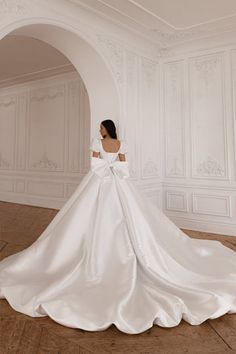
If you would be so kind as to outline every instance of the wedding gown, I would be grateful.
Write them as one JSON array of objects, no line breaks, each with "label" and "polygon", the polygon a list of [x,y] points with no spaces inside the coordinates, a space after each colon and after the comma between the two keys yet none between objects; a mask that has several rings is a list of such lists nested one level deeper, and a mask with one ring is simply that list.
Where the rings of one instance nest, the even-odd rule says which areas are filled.
[{"label": "wedding gown", "polygon": [[127,143],[123,139],[117,153],[109,153],[104,150],[100,138],[95,137],[91,141],[90,150],[100,152],[100,158],[91,157],[91,168],[71,196],[37,240],[29,247],[0,261],[0,298],[5,298],[15,310],[33,317],[48,316],[64,326],[92,331],[103,331],[113,324],[122,332],[133,334],[141,333],[155,325],[163,327],[173,327],[178,325],[182,319],[192,325],[198,325],[208,319],[214,319],[224,314],[236,312],[236,252],[224,246],[218,241],[212,240],[192,239],[178,228],[164,213],[139,192],[130,179],[128,161],[118,161],[118,154],[127,152]]}]

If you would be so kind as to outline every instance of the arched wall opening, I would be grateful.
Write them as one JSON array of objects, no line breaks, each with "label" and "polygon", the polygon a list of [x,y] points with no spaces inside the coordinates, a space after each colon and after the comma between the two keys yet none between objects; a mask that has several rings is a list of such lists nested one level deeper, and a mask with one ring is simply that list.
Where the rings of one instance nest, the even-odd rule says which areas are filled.
[{"label": "arched wall opening", "polygon": [[59,23],[55,21],[40,22],[39,20],[24,20],[9,26],[0,32],[0,39],[10,34],[32,37],[38,39],[47,43],[54,47],[65,55],[71,62],[77,70],[83,80],[87,90],[89,98],[91,119],[90,125],[91,129],[91,136],[99,134],[99,123],[103,120],[108,118],[113,119],[119,129],[120,111],[120,101],[119,92],[115,80],[112,75],[111,71],[104,59],[91,42],[86,37],[86,39],[64,24]]},{"label": "arched wall opening", "polygon": [[[119,130],[120,104],[119,92],[114,78],[101,53],[100,54],[95,45],[83,38],[74,30],[67,28],[67,25],[52,21],[52,24],[47,18],[47,23],[40,23],[34,19],[22,20],[11,24],[7,27],[0,29],[0,40],[9,35],[30,37],[45,42],[59,51],[73,64],[82,79],[87,91],[89,100],[90,122],[90,134],[85,135],[91,137],[99,134],[99,125],[102,120],[108,118],[113,119]],[[12,161],[10,171],[4,171],[5,176],[8,176],[9,183],[13,186],[9,193],[9,188],[1,190],[1,200],[47,207],[60,208],[72,193],[78,184],[81,177],[80,173],[70,172],[71,179],[68,179],[66,174],[63,176],[59,174],[51,173],[57,171],[43,171],[37,180],[37,173],[32,169],[30,174],[21,175],[21,181],[18,180],[17,172],[14,176],[14,167],[16,163]],[[84,150],[84,161],[90,153]],[[55,194],[50,193],[55,186]],[[41,187],[42,189],[42,195],[38,194]],[[46,195],[49,190],[50,198]],[[87,140],[87,147],[89,143]]]}]

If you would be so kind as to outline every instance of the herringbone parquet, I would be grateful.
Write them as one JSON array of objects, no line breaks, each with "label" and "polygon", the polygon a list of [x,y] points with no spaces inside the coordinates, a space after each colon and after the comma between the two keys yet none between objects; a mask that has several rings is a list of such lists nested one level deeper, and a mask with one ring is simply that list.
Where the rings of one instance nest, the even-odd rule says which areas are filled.
[{"label": "herringbone parquet", "polygon": [[[55,322],[48,317],[33,318],[15,311],[5,299],[0,299],[0,354],[108,354],[175,354],[194,353],[205,354],[210,353],[219,354],[236,353],[236,314],[227,314],[217,319],[209,320],[198,326],[192,326],[183,320],[179,326],[171,328],[162,328],[155,325],[150,329],[140,334],[134,335],[122,333],[113,325],[105,331],[93,332],[65,327]],[[4,202],[0,202],[0,259],[23,249],[35,241],[56,214],[57,210]],[[183,230],[188,235],[195,238],[216,239],[236,251],[236,237],[204,233],[195,231]]]}]

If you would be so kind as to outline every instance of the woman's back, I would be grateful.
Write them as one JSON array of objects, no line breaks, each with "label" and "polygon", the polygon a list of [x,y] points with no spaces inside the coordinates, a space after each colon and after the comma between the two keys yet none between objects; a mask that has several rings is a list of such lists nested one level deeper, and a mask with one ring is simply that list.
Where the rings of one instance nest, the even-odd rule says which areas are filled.
[{"label": "woman's back", "polygon": [[[116,152],[111,152],[111,150],[108,150],[108,146],[104,143],[104,139],[98,138],[99,137],[94,137],[91,142],[90,146],[90,150],[93,151],[100,152],[99,157],[106,160],[110,162],[112,162],[118,159],[118,155],[121,154],[125,154],[128,152],[128,148],[127,144],[125,140],[117,140],[119,146]],[[113,144],[114,149],[115,148],[115,144]]]}]

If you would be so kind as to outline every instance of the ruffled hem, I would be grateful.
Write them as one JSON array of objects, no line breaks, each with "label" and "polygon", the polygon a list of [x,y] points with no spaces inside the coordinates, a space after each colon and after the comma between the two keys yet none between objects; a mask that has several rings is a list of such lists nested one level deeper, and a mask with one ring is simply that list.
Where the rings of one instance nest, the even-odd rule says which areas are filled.
[{"label": "ruffled hem", "polygon": [[[15,311],[22,313],[31,317],[49,317],[55,322],[64,326],[71,328],[79,329],[93,332],[96,331],[104,331],[113,325],[120,331],[127,334],[138,334],[142,333],[156,325],[165,328],[170,328],[178,326],[182,320],[183,320],[191,325],[196,326],[201,324],[209,319],[214,319],[222,316],[226,314],[232,314],[236,313],[236,307],[223,300],[224,306],[211,313],[206,314],[199,317],[193,316],[190,310],[188,310],[184,304],[179,303],[180,307],[179,311],[174,318],[161,309],[153,315],[152,319],[147,320],[144,325],[134,326],[130,324],[124,318],[115,320],[114,318],[99,325],[94,324],[89,326],[85,324],[77,322],[75,323],[62,317],[60,319],[56,316],[47,308],[47,304],[42,303],[38,304],[36,308],[29,311],[27,311],[20,306],[15,304],[4,292],[2,287],[0,290],[0,299],[5,299]],[[50,306],[53,303],[51,299]],[[78,318],[80,317],[78,313]]]}]

